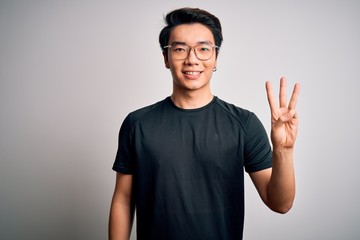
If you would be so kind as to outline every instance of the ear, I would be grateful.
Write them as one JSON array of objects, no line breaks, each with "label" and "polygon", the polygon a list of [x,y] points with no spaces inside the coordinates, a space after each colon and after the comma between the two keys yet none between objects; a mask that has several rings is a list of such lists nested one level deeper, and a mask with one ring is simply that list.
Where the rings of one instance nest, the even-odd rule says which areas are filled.
[{"label": "ear", "polygon": [[162,51],[163,56],[165,65],[165,66],[168,70],[170,68],[170,64],[169,63],[168,58],[165,51]]}]

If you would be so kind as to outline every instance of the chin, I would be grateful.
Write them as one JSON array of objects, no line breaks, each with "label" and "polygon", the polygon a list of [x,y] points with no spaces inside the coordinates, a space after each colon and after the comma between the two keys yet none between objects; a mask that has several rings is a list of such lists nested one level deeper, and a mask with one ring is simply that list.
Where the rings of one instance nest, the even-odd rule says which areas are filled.
[{"label": "chin", "polygon": [[193,91],[196,90],[204,89],[209,86],[209,81],[205,81],[200,79],[194,80],[184,79],[180,79],[182,80],[174,80],[174,84],[178,89],[189,90]]},{"label": "chin", "polygon": [[207,88],[207,84],[192,84],[190,85],[186,85],[181,88],[192,91],[201,90]]}]

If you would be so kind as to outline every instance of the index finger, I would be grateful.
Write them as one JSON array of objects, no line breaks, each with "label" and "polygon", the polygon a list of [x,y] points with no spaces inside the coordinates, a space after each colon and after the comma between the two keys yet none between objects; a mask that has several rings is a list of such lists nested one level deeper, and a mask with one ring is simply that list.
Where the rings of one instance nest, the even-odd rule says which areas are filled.
[{"label": "index finger", "polygon": [[294,87],[291,98],[289,104],[288,109],[295,109],[299,93],[300,89],[300,84],[298,83],[297,82],[294,86]]}]

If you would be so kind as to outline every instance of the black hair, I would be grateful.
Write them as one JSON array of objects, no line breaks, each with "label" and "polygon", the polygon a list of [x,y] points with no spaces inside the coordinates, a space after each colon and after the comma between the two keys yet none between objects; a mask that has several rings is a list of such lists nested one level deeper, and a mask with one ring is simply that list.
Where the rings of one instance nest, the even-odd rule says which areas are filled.
[{"label": "black hair", "polygon": [[197,8],[180,8],[168,13],[164,18],[167,25],[161,30],[159,37],[159,41],[161,49],[166,52],[167,50],[164,46],[168,45],[168,43],[171,31],[177,26],[182,24],[186,24],[199,23],[204,25],[209,28],[213,35],[215,41],[215,45],[218,46],[216,53],[216,56],[223,40],[221,24],[218,18],[212,14],[204,10]]}]

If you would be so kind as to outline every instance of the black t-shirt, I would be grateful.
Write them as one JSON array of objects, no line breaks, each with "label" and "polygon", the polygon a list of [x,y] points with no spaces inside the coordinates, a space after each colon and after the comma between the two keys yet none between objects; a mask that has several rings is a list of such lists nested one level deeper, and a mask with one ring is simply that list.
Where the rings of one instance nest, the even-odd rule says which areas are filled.
[{"label": "black t-shirt", "polygon": [[188,110],[177,108],[169,97],[164,100],[131,113],[125,119],[120,129],[118,150],[113,167],[114,171],[134,175],[134,195],[136,207],[137,223],[137,239],[142,240],[148,239],[165,240],[199,240],[212,239],[217,240],[242,239],[244,216],[244,168],[248,173],[272,167],[271,149],[268,138],[263,126],[257,117],[253,113],[225,102],[214,96],[212,102],[201,108]]}]

